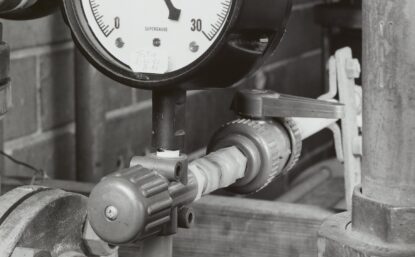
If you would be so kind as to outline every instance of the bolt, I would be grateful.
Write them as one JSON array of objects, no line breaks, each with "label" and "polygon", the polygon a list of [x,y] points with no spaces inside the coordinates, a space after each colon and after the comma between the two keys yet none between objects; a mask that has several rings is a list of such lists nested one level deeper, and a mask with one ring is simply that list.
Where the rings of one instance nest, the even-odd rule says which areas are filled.
[{"label": "bolt", "polygon": [[194,212],[192,208],[184,206],[185,207],[180,208],[178,214],[178,224],[180,228],[187,228],[187,229],[192,227],[194,223]]},{"label": "bolt", "polygon": [[158,38],[154,38],[153,41],[153,46],[158,47],[162,46],[161,45],[161,40]]},{"label": "bolt", "polygon": [[105,216],[111,221],[115,221],[118,217],[118,209],[116,207],[112,206],[108,206],[105,210]]},{"label": "bolt", "polygon": [[356,59],[347,59],[346,62],[346,69],[347,75],[349,79],[356,79],[360,77],[361,69],[361,67],[359,61]]},{"label": "bolt", "polygon": [[122,38],[121,39],[120,37],[116,39],[115,43],[118,48],[123,48],[125,44]]},{"label": "bolt", "polygon": [[199,49],[199,45],[194,41],[192,41],[189,46],[190,51],[194,53],[198,51]]}]

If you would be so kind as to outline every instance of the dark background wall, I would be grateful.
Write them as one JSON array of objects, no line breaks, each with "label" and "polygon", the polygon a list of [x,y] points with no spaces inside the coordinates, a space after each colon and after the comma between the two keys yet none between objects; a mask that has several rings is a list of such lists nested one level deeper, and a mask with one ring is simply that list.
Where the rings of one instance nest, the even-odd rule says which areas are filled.
[{"label": "dark background wall", "polygon": [[[13,82],[13,107],[5,119],[5,151],[17,158],[44,170],[52,177],[74,179],[76,173],[74,107],[74,46],[59,13],[39,20],[20,22],[4,20],[5,40],[12,47],[12,60],[11,71]],[[313,7],[323,1],[319,0],[294,0],[293,10],[287,33],[277,53],[263,68],[269,78],[271,88],[279,92],[314,97],[322,94],[324,90],[321,66],[321,28],[313,22]],[[107,129],[104,167],[107,172],[113,171],[128,163],[129,158],[135,154],[140,155],[148,151],[151,137],[151,96],[149,92],[126,88],[102,76],[96,82],[105,87],[108,95],[106,121]],[[232,94],[214,91],[198,91],[189,93],[188,107],[187,152],[191,153],[205,146],[213,132],[223,123],[233,118],[229,108]],[[305,148],[305,160],[312,160],[316,154],[331,147],[318,137],[308,142]],[[6,174],[14,176],[31,176],[31,172],[6,160]]]}]

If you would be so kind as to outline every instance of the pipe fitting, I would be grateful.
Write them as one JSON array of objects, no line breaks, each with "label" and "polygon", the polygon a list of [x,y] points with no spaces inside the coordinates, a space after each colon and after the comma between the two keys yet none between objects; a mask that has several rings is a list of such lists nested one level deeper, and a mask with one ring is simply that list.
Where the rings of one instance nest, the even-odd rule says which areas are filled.
[{"label": "pipe fitting", "polygon": [[[213,137],[208,147],[208,152],[212,152],[224,148],[234,146],[240,150],[248,159],[244,177],[240,179],[228,189],[232,192],[239,194],[248,194],[257,192],[265,187],[285,171],[291,155],[298,156],[294,150],[288,130],[288,124],[283,124],[277,120],[272,119],[266,120],[260,120],[240,119],[229,123],[222,127]],[[292,158],[293,161],[298,158]],[[293,164],[288,165],[293,167]]]},{"label": "pipe fitting", "polygon": [[228,148],[220,149],[204,157],[194,161],[189,166],[189,171],[196,180],[198,185],[198,193],[195,201],[200,199],[204,195],[206,195],[216,190],[234,185],[237,180],[244,178],[246,171],[247,157],[239,150],[235,147],[230,147]]},{"label": "pipe fitting", "polygon": [[138,165],[115,173],[103,179],[91,192],[88,204],[88,219],[95,233],[106,242],[115,245],[119,245],[160,235],[168,235],[176,233],[177,227],[188,228],[193,224],[194,216],[192,209],[186,206],[198,200],[204,195],[221,188],[229,186],[244,175],[246,168],[246,158],[235,146],[211,154],[192,162],[189,166],[187,183],[185,184],[180,181],[171,181],[163,175],[164,170],[160,174],[157,169],[152,169]]}]

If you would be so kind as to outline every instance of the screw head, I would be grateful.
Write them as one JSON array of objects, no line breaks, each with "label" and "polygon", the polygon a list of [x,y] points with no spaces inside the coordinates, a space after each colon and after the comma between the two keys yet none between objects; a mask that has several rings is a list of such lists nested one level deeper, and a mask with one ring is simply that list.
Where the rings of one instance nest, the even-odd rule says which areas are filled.
[{"label": "screw head", "polygon": [[121,39],[120,37],[116,39],[115,43],[118,48],[123,48],[125,44],[122,38]]},{"label": "screw head", "polygon": [[108,206],[105,210],[105,214],[106,218],[107,218],[111,221],[115,221],[118,217],[118,209],[116,207],[112,206]]},{"label": "screw head", "polygon": [[197,42],[193,41],[189,44],[189,47],[190,51],[194,53],[198,52],[199,48],[199,44],[198,46]]},{"label": "screw head", "polygon": [[158,47],[162,46],[161,45],[161,39],[159,38],[154,38],[153,41],[153,46]]}]

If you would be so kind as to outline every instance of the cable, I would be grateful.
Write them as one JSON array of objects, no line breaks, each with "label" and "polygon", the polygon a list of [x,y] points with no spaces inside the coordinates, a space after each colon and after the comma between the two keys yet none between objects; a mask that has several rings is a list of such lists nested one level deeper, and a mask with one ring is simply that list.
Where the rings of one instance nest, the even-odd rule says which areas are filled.
[{"label": "cable", "polygon": [[44,179],[48,177],[45,171],[41,169],[39,169],[27,163],[20,161],[16,159],[12,156],[8,154],[1,150],[0,151],[0,155],[2,155],[11,161],[16,164],[24,167],[34,172],[33,176],[31,180],[31,184],[29,185],[34,185],[36,181],[37,176],[40,175],[42,179]]}]

